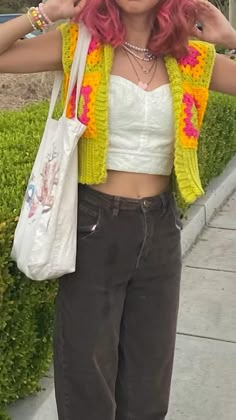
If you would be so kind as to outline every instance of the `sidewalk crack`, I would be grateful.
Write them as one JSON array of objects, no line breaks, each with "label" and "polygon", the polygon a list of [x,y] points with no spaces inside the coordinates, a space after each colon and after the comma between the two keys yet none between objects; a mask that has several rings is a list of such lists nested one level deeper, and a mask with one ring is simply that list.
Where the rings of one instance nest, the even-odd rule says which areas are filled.
[{"label": "sidewalk crack", "polygon": [[228,273],[236,273],[236,270],[219,269],[206,267],[199,267],[186,264],[184,264],[184,267],[195,269],[202,270],[212,271]]},{"label": "sidewalk crack", "polygon": [[193,334],[189,333],[185,333],[177,332],[177,335],[182,336],[186,336],[198,338],[206,340],[216,341],[225,343],[236,344],[236,340],[231,340],[216,338],[208,336]]},{"label": "sidewalk crack", "polygon": [[236,229],[236,228],[232,228],[222,227],[211,225],[207,225],[208,228],[213,229],[223,230],[230,231],[235,231]]}]

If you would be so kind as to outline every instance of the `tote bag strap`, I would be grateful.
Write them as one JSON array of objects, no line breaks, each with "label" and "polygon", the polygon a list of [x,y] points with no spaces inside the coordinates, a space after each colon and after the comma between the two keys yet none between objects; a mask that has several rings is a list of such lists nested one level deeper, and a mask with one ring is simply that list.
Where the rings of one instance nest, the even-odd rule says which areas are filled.
[{"label": "tote bag strap", "polygon": [[[63,114],[65,117],[68,104],[75,85],[77,81],[76,99],[75,104],[75,108],[77,111],[79,101],[81,86],[83,80],[88,50],[90,44],[91,38],[91,34],[83,23],[84,22],[79,22],[79,34],[72,65],[71,69],[69,82],[65,104]],[[49,109],[48,118],[52,117],[59,95],[62,83],[63,77],[63,72],[57,71],[55,77],[52,92]]]}]

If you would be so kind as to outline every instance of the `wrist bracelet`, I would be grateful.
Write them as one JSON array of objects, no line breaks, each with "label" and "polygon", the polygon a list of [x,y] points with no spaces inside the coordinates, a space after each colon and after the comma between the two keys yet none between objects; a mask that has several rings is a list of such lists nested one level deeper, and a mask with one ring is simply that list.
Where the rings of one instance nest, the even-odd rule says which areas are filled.
[{"label": "wrist bracelet", "polygon": [[26,15],[33,29],[36,30],[38,29],[34,24],[32,20],[31,15],[29,11],[29,9]]},{"label": "wrist bracelet", "polygon": [[45,12],[44,8],[44,4],[42,3],[41,2],[38,6],[39,11],[41,14],[44,20],[47,25],[53,25],[53,23]]},{"label": "wrist bracelet", "polygon": [[28,9],[27,16],[34,30],[38,30],[43,31],[47,26],[51,26],[53,23],[49,18],[45,12],[44,10],[44,6],[41,2],[39,6],[40,7],[31,7]]}]

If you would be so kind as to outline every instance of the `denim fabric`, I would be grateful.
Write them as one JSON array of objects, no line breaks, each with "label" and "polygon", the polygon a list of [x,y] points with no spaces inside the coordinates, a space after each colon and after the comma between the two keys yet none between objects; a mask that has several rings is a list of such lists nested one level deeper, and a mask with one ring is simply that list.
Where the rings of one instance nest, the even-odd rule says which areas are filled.
[{"label": "denim fabric", "polygon": [[59,282],[59,290],[56,302],[56,321],[54,339],[54,352],[55,386],[59,420],[164,420],[168,409],[169,398],[175,343],[181,269],[181,258],[180,237],[181,223],[175,205],[172,193],[168,191],[158,196],[144,198],[139,200],[116,197],[97,192],[85,186],[80,186],[78,214],[78,247],[76,272],[63,277]]}]

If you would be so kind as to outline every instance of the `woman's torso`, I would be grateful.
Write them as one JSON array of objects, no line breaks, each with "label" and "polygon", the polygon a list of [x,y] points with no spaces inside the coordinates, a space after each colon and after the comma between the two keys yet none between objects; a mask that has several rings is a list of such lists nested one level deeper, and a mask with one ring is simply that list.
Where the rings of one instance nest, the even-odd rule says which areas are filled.
[{"label": "woman's torso", "polygon": [[[170,176],[160,175],[155,175],[147,173],[128,172],[120,170],[108,170],[108,175],[105,183],[97,185],[93,185],[90,187],[100,191],[109,194],[133,198],[138,198],[157,195],[164,191],[168,188],[170,180]],[[129,63],[126,56],[120,48],[115,53],[111,75],[115,75],[128,80],[131,84],[127,83],[127,97],[129,94],[129,89],[133,91],[132,83],[136,85],[138,81],[135,73]],[[165,66],[164,61],[158,58],[157,62],[156,69],[153,79],[144,93],[147,96],[149,91],[154,91],[163,86],[169,84],[168,75]],[[142,80],[147,83],[150,79],[150,75],[142,73]],[[139,107],[143,107],[141,103]],[[137,89],[140,89],[137,85]]]}]

